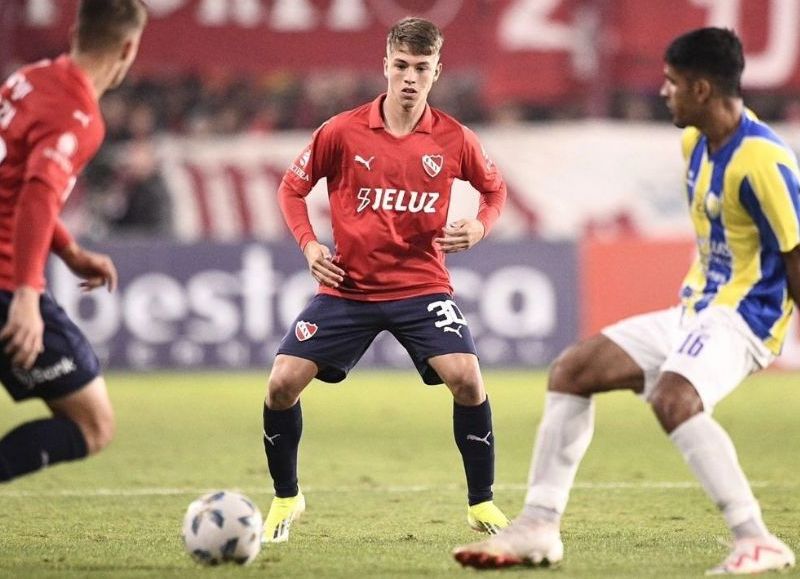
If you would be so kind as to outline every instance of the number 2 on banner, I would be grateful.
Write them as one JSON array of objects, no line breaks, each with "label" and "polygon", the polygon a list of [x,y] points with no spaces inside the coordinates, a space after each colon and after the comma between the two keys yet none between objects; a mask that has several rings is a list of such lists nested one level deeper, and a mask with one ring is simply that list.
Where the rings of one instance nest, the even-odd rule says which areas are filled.
[{"label": "number 2 on banner", "polygon": [[0,139],[0,164],[3,164],[2,163],[5,158],[7,154],[7,147],[5,142],[1,136]]}]

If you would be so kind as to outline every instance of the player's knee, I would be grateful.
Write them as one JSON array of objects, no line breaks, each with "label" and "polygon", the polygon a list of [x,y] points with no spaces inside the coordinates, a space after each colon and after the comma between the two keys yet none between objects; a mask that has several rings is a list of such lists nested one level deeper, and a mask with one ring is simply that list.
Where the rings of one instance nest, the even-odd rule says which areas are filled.
[{"label": "player's knee", "polygon": [[267,401],[268,407],[273,410],[284,410],[289,408],[295,404],[304,386],[299,384],[290,374],[279,372],[273,372],[270,376],[268,384]]},{"label": "player's knee", "polygon": [[485,398],[485,393],[480,373],[468,368],[463,368],[448,375],[446,383],[451,392],[456,403],[461,405],[474,406],[482,403]]},{"label": "player's knee", "polygon": [[84,436],[86,442],[88,454],[96,454],[108,446],[114,437],[116,429],[116,423],[112,412],[105,412],[92,415],[82,420],[79,426]]},{"label": "player's knee", "polygon": [[548,388],[550,391],[580,395],[590,394],[592,385],[586,382],[584,378],[586,376],[585,359],[579,355],[577,347],[573,345],[562,351],[551,365],[548,377]]},{"label": "player's knee", "polygon": [[703,404],[693,387],[687,383],[681,387],[667,387],[659,384],[655,389],[649,400],[654,412],[665,431],[669,433],[691,417],[703,411]]}]

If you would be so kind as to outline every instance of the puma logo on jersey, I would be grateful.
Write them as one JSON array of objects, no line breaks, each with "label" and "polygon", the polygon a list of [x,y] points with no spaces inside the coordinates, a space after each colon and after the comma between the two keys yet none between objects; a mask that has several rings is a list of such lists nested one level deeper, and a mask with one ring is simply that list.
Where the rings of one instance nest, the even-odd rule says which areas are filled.
[{"label": "puma logo on jersey", "polygon": [[465,439],[469,440],[479,442],[486,444],[487,446],[491,446],[491,444],[488,440],[491,434],[490,430],[484,437],[480,437],[476,435],[472,434],[468,434]]},{"label": "puma logo on jersey", "polygon": [[79,110],[75,110],[73,113],[73,118],[79,122],[84,128],[88,128],[91,118],[89,115]]},{"label": "puma logo on jersey", "polygon": [[414,213],[436,213],[436,204],[441,194],[437,192],[427,192],[407,191],[402,189],[388,188],[365,188],[360,188],[357,197],[361,202],[356,210],[359,214],[369,207],[375,211],[379,210]]},{"label": "puma logo on jersey", "polygon": [[368,159],[364,159],[363,157],[357,154],[354,158],[354,162],[355,161],[365,166],[368,171],[371,171],[371,164],[375,157],[373,156]]}]

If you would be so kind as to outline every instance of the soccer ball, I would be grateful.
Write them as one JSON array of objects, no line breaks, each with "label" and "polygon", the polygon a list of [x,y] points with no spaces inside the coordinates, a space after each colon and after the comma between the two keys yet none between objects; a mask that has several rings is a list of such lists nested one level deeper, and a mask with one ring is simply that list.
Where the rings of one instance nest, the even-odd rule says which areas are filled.
[{"label": "soccer ball", "polygon": [[184,516],[182,534],[184,545],[189,555],[197,562],[204,565],[216,565],[229,562],[246,565],[253,561],[260,551],[262,530],[262,516],[256,505],[241,493],[225,490],[205,494],[191,503]]}]

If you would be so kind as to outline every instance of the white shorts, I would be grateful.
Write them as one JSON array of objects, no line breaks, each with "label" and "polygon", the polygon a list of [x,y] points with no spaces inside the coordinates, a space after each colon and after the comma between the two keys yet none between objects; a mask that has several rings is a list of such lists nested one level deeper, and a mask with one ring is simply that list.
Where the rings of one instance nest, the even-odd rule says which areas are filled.
[{"label": "white shorts", "polygon": [[661,372],[669,371],[682,375],[693,385],[702,400],[705,412],[711,413],[715,405],[736,388],[748,375],[770,364],[775,356],[750,329],[735,310],[725,307],[709,307],[696,314],[684,314],[683,307],[674,307],[625,319],[602,330],[603,334],[622,348],[643,369],[645,380],[643,397],[649,400]]}]

